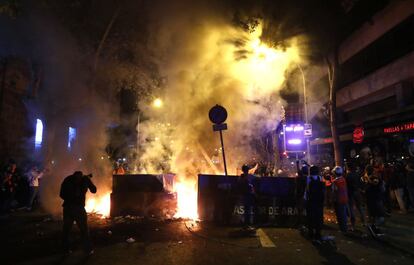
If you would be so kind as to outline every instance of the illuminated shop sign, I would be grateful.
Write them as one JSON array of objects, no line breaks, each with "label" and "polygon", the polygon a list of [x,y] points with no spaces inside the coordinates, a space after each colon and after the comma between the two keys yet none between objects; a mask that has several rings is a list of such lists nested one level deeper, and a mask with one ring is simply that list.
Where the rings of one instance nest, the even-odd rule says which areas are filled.
[{"label": "illuminated shop sign", "polygon": [[410,123],[406,123],[393,126],[389,127],[387,127],[383,129],[384,133],[396,133],[409,131],[414,130],[414,122],[408,122]]},{"label": "illuminated shop sign", "polygon": [[284,125],[284,143],[285,151],[288,152],[302,152],[306,151],[306,140],[304,136],[304,129],[305,129],[303,124],[287,124],[289,125]]},{"label": "illuminated shop sign", "polygon": [[359,126],[355,128],[353,132],[353,142],[359,144],[363,142],[365,133],[364,130],[365,129],[361,126]]}]

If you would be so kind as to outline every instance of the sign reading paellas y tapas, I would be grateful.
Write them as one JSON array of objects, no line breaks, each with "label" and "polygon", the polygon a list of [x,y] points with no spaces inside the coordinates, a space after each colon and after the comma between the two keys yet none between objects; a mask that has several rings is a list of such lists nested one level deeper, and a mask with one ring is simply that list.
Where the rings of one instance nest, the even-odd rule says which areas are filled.
[{"label": "sign reading paellas y tapas", "polygon": [[414,130],[414,121],[412,122],[410,122],[402,124],[394,125],[396,126],[387,127],[383,129],[384,133],[396,133],[409,131]]}]

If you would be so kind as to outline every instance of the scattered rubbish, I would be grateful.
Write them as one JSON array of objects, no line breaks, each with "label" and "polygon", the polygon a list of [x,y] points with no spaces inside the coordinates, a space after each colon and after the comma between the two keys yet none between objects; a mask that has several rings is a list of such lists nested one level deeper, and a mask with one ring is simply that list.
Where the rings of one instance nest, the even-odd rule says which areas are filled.
[{"label": "scattered rubbish", "polygon": [[178,241],[178,244],[182,244],[183,242],[182,241]]},{"label": "scattered rubbish", "polygon": [[131,237],[130,237],[125,241],[128,243],[134,243],[135,241],[135,239]]},{"label": "scattered rubbish", "polygon": [[112,235],[112,231],[110,229],[107,233],[108,235]]},{"label": "scattered rubbish", "polygon": [[295,250],[298,252],[300,252],[302,250],[298,248],[298,249]]},{"label": "scattered rubbish", "polygon": [[157,229],[156,227],[155,231],[159,231],[158,227]]},{"label": "scattered rubbish", "polygon": [[36,223],[35,226],[38,227],[41,225],[38,223]]},{"label": "scattered rubbish", "polygon": [[40,231],[38,231],[37,230],[36,235],[40,237],[44,235],[44,232]]},{"label": "scattered rubbish", "polygon": [[365,260],[366,259],[362,258],[358,260],[361,262],[364,262]]},{"label": "scattered rubbish", "polygon": [[53,218],[47,217],[43,219],[43,222],[48,222],[53,220],[51,219]]}]

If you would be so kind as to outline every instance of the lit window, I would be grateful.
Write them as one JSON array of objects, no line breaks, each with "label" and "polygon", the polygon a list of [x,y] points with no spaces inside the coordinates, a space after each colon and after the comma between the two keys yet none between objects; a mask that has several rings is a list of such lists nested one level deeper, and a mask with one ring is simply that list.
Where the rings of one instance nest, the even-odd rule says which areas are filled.
[{"label": "lit window", "polygon": [[41,148],[43,137],[43,124],[41,120],[39,119],[37,119],[36,125],[35,142],[35,147],[36,149]]},{"label": "lit window", "polygon": [[69,126],[68,133],[68,145],[67,143],[68,150],[71,150],[73,146],[73,144],[76,138],[76,128],[70,127]]}]

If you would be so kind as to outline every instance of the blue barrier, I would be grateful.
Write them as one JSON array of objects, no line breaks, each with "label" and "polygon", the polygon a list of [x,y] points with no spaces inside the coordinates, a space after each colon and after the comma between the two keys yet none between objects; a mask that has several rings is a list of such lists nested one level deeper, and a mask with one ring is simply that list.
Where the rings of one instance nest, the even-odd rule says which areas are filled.
[{"label": "blue barrier", "polygon": [[[304,213],[302,196],[296,193],[297,182],[296,178],[274,177],[261,177],[253,179],[253,184],[255,189],[255,193],[253,206],[250,210],[250,217],[253,222],[261,225],[282,226],[295,226],[303,222]],[[244,195],[238,190],[239,176],[207,175],[198,175],[198,208],[200,219],[206,221],[211,221],[222,224],[233,225],[243,224],[246,210],[244,207]]]}]

